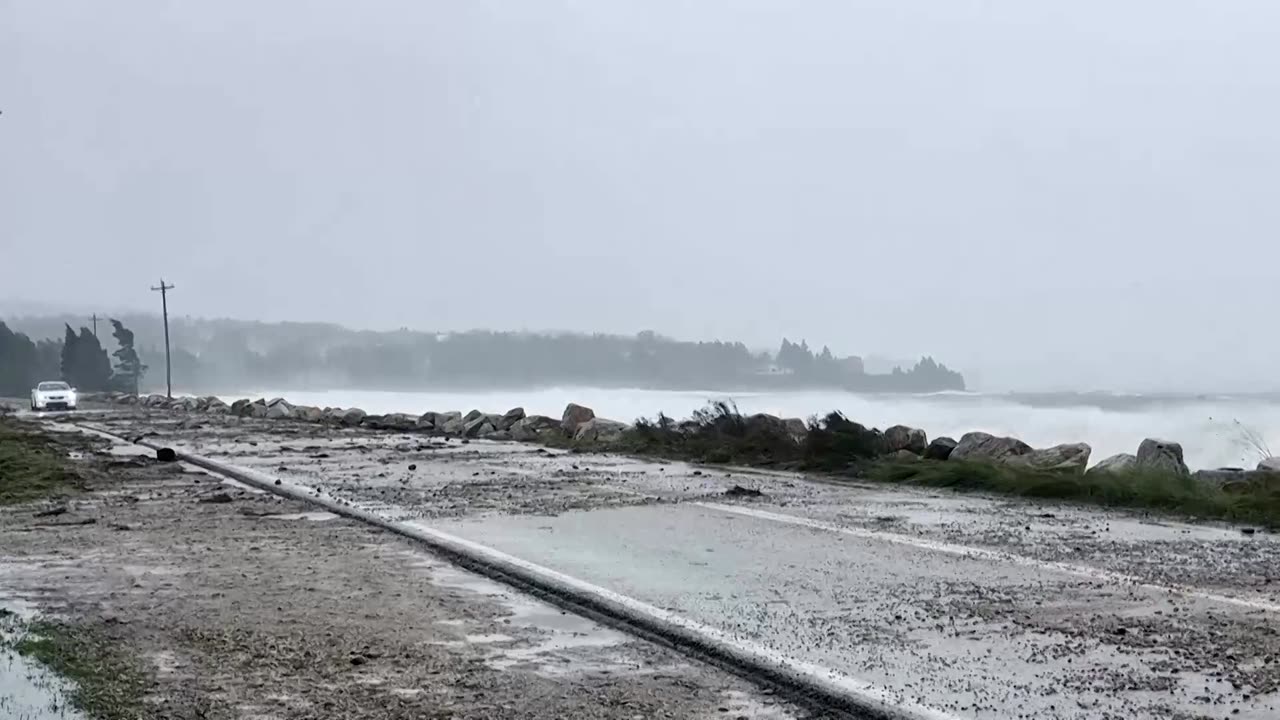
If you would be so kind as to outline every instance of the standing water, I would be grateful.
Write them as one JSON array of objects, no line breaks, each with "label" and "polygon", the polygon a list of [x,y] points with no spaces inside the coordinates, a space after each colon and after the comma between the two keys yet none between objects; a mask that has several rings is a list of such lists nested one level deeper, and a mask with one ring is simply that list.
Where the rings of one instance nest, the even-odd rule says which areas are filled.
[{"label": "standing water", "polygon": [[69,706],[70,685],[63,679],[12,649],[12,644],[21,634],[21,625],[31,617],[30,608],[23,603],[0,596],[0,717],[9,720],[79,720],[84,716]]}]

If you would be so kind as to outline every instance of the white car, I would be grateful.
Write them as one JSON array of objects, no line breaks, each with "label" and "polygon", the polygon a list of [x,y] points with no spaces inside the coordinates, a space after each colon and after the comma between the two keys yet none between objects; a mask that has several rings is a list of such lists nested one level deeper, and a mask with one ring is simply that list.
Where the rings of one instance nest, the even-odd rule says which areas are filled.
[{"label": "white car", "polygon": [[54,410],[75,410],[77,403],[77,392],[68,383],[60,381],[48,381],[39,383],[31,393],[31,410],[35,411]]}]

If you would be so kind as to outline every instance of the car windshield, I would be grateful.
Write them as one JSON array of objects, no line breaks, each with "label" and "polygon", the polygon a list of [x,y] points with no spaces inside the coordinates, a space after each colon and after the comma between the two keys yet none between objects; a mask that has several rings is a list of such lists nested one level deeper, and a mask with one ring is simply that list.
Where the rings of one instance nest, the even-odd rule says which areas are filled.
[{"label": "car windshield", "polygon": [[64,382],[44,382],[39,384],[37,389],[40,391],[63,391],[71,389],[68,384]]}]

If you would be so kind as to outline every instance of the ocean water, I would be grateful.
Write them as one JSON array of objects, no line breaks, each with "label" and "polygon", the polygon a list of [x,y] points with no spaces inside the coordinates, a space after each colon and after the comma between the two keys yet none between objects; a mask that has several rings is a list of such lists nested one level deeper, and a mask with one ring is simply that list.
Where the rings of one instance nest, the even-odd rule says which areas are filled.
[{"label": "ocean water", "polygon": [[715,398],[734,401],[743,413],[765,412],[784,417],[807,418],[837,409],[855,421],[881,428],[900,423],[925,429],[930,438],[946,434],[955,438],[974,430],[1017,437],[1037,447],[1069,442],[1086,442],[1092,445],[1094,462],[1116,453],[1135,452],[1143,438],[1154,437],[1181,442],[1190,467],[1254,467],[1261,454],[1245,436],[1250,432],[1280,453],[1280,399],[1241,397],[1165,397],[1077,395],[1025,397],[968,393],[946,393],[922,395],[863,395],[837,391],[734,393],[667,391],[581,387],[559,387],[542,389],[462,392],[397,392],[352,390],[254,392],[249,397],[286,397],[293,404],[361,408],[371,413],[481,410],[499,413],[520,405],[529,413],[559,417],[567,403],[574,402],[593,408],[599,416],[628,422],[662,412],[682,419]]}]

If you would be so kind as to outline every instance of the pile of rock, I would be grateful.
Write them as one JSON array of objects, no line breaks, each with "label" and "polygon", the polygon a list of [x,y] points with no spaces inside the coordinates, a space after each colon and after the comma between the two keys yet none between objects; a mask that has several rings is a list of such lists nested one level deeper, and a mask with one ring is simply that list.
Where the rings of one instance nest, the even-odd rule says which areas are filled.
[{"label": "pile of rock", "polygon": [[1263,483],[1269,486],[1280,487],[1280,457],[1268,457],[1262,459],[1253,470],[1243,468],[1229,467],[1199,470],[1191,474],[1199,481],[1210,483],[1229,489],[1259,483]]},{"label": "pile of rock", "polygon": [[[86,395],[83,400],[136,406],[149,409],[230,415],[240,418],[288,421],[426,434],[455,438],[541,442],[566,439],[579,443],[609,442],[617,439],[629,428],[626,424],[597,417],[591,408],[570,402],[559,420],[542,415],[528,415],[520,406],[500,414],[471,411],[427,412],[417,416],[401,413],[371,415],[359,408],[296,406],[282,398],[237,400],[229,405],[214,396],[169,398],[156,394],[138,396],[122,393]],[[1004,464],[1075,473],[1109,473],[1144,470],[1186,476],[1225,486],[1237,482],[1269,478],[1272,483],[1280,469],[1280,456],[1263,459],[1255,470],[1223,468],[1190,472],[1183,458],[1183,449],[1178,443],[1159,439],[1145,439],[1134,454],[1113,455],[1088,468],[1092,447],[1081,442],[1036,449],[1018,439],[981,432],[966,433],[958,441],[945,436],[930,440],[922,429],[897,424],[880,433],[874,441],[884,454],[906,459],[919,458],[940,461],[962,460]],[[758,413],[743,419],[746,434],[785,434],[798,443],[806,438],[807,426],[800,418],[785,419]],[[676,424],[676,429],[696,431],[700,424],[691,420]]]},{"label": "pile of rock", "polygon": [[934,460],[974,461],[1005,464],[1081,473],[1085,471],[1091,452],[1090,446],[1084,443],[1064,444],[1042,449],[1036,449],[1016,438],[996,436],[983,432],[968,432],[957,441],[949,437],[939,437],[930,442],[922,429],[899,425],[888,428],[883,434],[886,454],[904,458],[917,457]]},{"label": "pile of rock", "polygon": [[111,392],[83,394],[80,398],[81,403],[106,403],[185,412],[208,412],[216,414],[227,414],[231,409],[220,399],[214,396],[182,396],[171,398],[164,395],[154,394],[139,396],[127,393]]},{"label": "pile of rock", "polygon": [[519,407],[497,414],[473,410],[466,414],[457,411],[424,413],[417,416],[401,413],[372,415],[359,408],[343,408],[294,405],[283,398],[263,399],[239,399],[228,405],[218,398],[185,396],[170,399],[162,395],[135,396],[130,394],[110,393],[96,397],[94,401],[180,412],[206,412],[250,419],[279,420],[416,433],[470,439],[541,441],[556,436],[580,442],[608,441],[618,438],[628,426],[623,423],[596,417],[592,408],[570,403],[559,420],[539,415],[527,415],[524,409]]},{"label": "pile of rock", "polygon": [[1148,438],[1141,442],[1136,454],[1121,453],[1101,460],[1090,472],[1115,472],[1139,470],[1170,473],[1187,477],[1191,473],[1183,458],[1183,450],[1180,444],[1167,440]]}]

